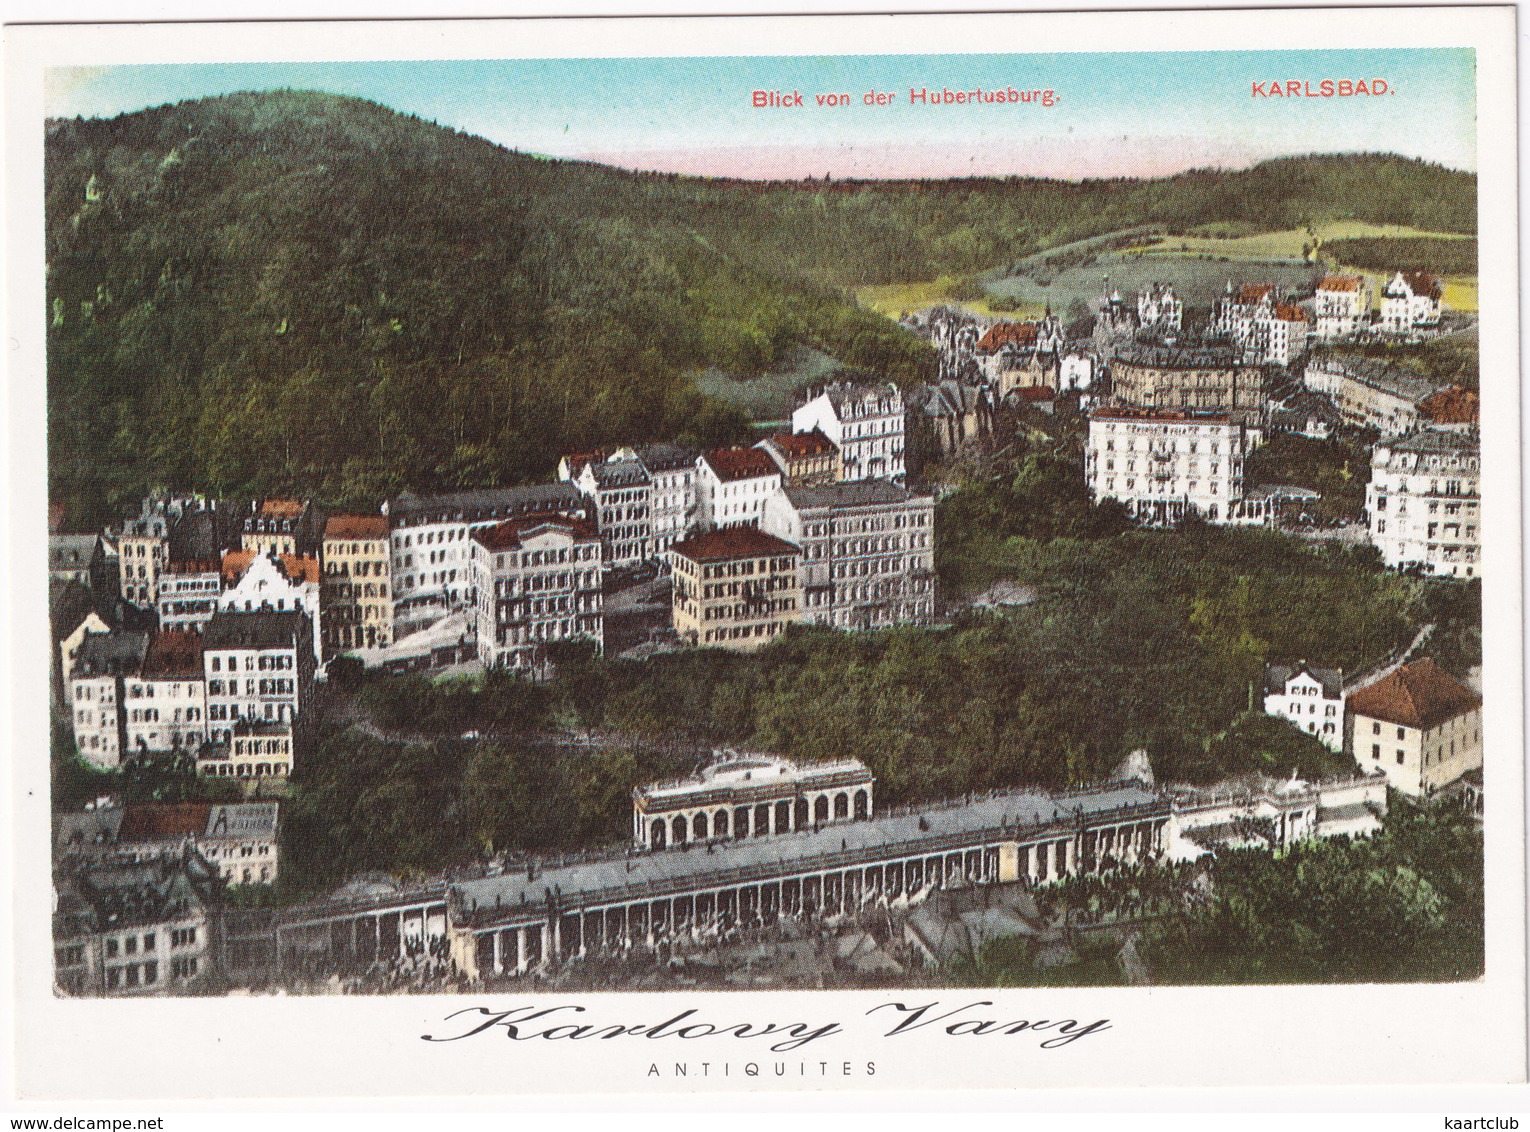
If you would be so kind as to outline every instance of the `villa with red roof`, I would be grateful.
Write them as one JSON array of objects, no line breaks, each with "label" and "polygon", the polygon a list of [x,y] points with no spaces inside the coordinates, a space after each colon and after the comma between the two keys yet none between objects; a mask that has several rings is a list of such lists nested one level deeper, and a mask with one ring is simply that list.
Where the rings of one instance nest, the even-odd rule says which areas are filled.
[{"label": "villa with red roof", "polygon": [[696,493],[698,512],[698,527],[702,530],[735,526],[758,526],[765,501],[782,486],[782,470],[770,454],[758,447],[731,447],[710,450],[697,458]]},{"label": "villa with red roof", "polygon": [[480,658],[486,666],[514,669],[540,676],[548,672],[547,644],[583,639],[603,648],[602,543],[595,525],[588,520],[561,516],[533,516],[509,520],[471,532],[468,577],[474,602],[472,610]]},{"label": "villa with red roof", "polygon": [[1438,279],[1428,273],[1417,271],[1399,271],[1382,292],[1381,313],[1379,323],[1382,329],[1392,334],[1407,335],[1438,326],[1442,310],[1442,292]]},{"label": "villa with red roof", "polygon": [[1357,274],[1334,274],[1324,277],[1316,290],[1314,304],[1316,319],[1316,337],[1326,341],[1352,335],[1368,322],[1371,310],[1372,296],[1370,286],[1365,276]]},{"label": "villa with red roof", "polygon": [[1398,668],[1381,679],[1349,695],[1346,702],[1350,723],[1350,754],[1364,771],[1383,770],[1391,786],[1413,798],[1427,798],[1468,772],[1482,766],[1481,697],[1427,657]]}]

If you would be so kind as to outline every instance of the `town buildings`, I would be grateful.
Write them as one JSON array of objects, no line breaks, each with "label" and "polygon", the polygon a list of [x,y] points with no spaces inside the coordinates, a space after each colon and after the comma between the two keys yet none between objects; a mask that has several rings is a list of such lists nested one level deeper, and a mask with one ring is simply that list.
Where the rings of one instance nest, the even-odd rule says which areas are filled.
[{"label": "town buildings", "polygon": [[152,608],[157,601],[159,576],[168,560],[168,543],[171,524],[184,506],[184,501],[167,499],[161,496],[151,496],[143,500],[139,515],[126,520],[116,537],[122,598],[141,608]]},{"label": "town buildings", "polygon": [[1417,271],[1401,271],[1396,273],[1382,291],[1380,317],[1377,325],[1387,333],[1406,336],[1433,329],[1439,325],[1442,309],[1441,298],[1442,294],[1438,279],[1428,273]]},{"label": "town buildings", "polygon": [[254,501],[248,515],[243,518],[241,526],[241,549],[263,557],[269,554],[296,556],[311,556],[317,553],[320,526],[318,513],[311,500],[273,498]]},{"label": "town buildings", "polygon": [[306,615],[313,634],[313,652],[316,657],[322,655],[322,641],[320,565],[317,558],[278,553],[269,549],[263,552],[254,550],[230,551],[222,559],[223,576],[228,588],[218,597],[218,609],[229,611],[252,612],[262,611],[275,612],[300,611]]},{"label": "town buildings", "polygon": [[387,518],[379,515],[333,515],[326,520],[320,550],[321,579],[320,592],[322,657],[326,660],[354,648],[387,648],[393,639],[393,598],[391,583],[391,556]]},{"label": "town buildings", "polygon": [[749,526],[721,528],[691,536],[671,548],[673,626],[681,641],[693,645],[721,647],[737,651],[752,651],[764,645],[802,617],[802,594],[798,571],[801,552],[793,544]]},{"label": "town buildings", "polygon": [[152,633],[138,672],[124,678],[122,704],[125,720],[126,751],[133,753],[179,751],[195,752],[202,744],[206,729],[205,692],[202,658],[202,638],[196,631],[171,629]]},{"label": "town buildings", "polygon": [[89,588],[95,588],[101,584],[106,555],[100,534],[50,534],[48,538],[49,560],[49,576],[51,580],[63,582],[77,582]]},{"label": "town buildings", "polygon": [[883,479],[810,487],[787,487],[766,502],[761,527],[800,550],[798,560],[802,621],[845,629],[875,629],[902,623],[928,624],[934,616],[934,499]]},{"label": "town buildings", "polygon": [[871,478],[899,478],[905,474],[905,407],[901,390],[891,382],[873,385],[839,382],[829,386],[793,411],[792,432],[803,433],[819,430],[840,450],[843,479],[848,481]]},{"label": "town buildings", "polygon": [[698,527],[703,530],[735,526],[758,526],[765,500],[780,488],[782,479],[781,469],[770,455],[760,448],[732,447],[711,450],[698,457],[696,479]]},{"label": "town buildings", "polygon": [[1182,331],[1183,302],[1174,292],[1171,284],[1156,282],[1137,294],[1137,320],[1139,332],[1158,338],[1172,338]]},{"label": "town buildings", "polygon": [[67,695],[76,747],[81,757],[94,766],[104,769],[116,769],[129,752],[124,711],[126,681],[139,675],[150,637],[148,632],[118,630],[113,632],[87,634],[78,644],[70,674]]},{"label": "town buildings", "polygon": [[1263,367],[1245,362],[1240,351],[1223,347],[1192,347],[1137,343],[1118,350],[1111,364],[1113,396],[1126,404],[1140,408],[1217,412],[1235,417],[1246,425],[1260,422],[1266,406],[1266,382]]},{"label": "town buildings", "polygon": [[652,479],[645,466],[633,455],[619,455],[603,460],[589,460],[571,481],[591,500],[603,551],[603,564],[606,569],[630,567],[649,559],[652,549]]},{"label": "town buildings", "polygon": [[1481,697],[1439,667],[1431,657],[1399,667],[1381,679],[1349,695],[1346,702],[1350,718],[1350,753],[1362,770],[1384,772],[1391,786],[1412,798],[1426,798],[1482,764]]},{"label": "town buildings", "polygon": [[1401,435],[1419,426],[1421,419],[1421,405],[1441,390],[1439,386],[1400,368],[1361,357],[1327,357],[1309,362],[1304,371],[1303,381],[1308,389],[1329,396],[1345,424],[1378,431],[1384,437]]},{"label": "town buildings", "polygon": [[238,780],[241,787],[260,786],[267,780],[278,781],[288,778],[296,762],[299,725],[295,718],[271,720],[240,718],[227,727],[218,729],[216,741],[205,743],[196,753],[195,774],[204,777],[226,777]]},{"label": "town buildings", "polygon": [[279,879],[279,805],[276,801],[209,805],[205,826],[196,842],[198,849],[210,864],[215,867],[224,883],[234,885],[273,884]]},{"label": "town buildings", "polygon": [[1306,312],[1300,307],[1282,300],[1272,285],[1244,285],[1235,294],[1229,281],[1226,294],[1214,306],[1209,329],[1211,336],[1227,340],[1248,359],[1263,364],[1288,365],[1306,353],[1310,331]]},{"label": "town buildings", "polygon": [[309,702],[316,663],[310,619],[301,611],[271,612],[238,612],[221,609],[208,623],[202,635],[207,707],[207,736],[209,741],[227,745],[237,722],[294,724]]},{"label": "town buildings", "polygon": [[1244,425],[1225,414],[1111,407],[1091,412],[1085,460],[1085,481],[1094,500],[1118,499],[1136,521],[1156,525],[1174,525],[1193,512],[1214,523],[1249,521],[1244,502],[1243,462],[1248,448]]},{"label": "town buildings", "polygon": [[1475,429],[1429,428],[1396,440],[1379,442],[1373,450],[1366,505],[1371,540],[1380,550],[1388,568],[1417,568],[1428,574],[1467,578],[1481,575],[1480,440]]},{"label": "town buildings", "polygon": [[1364,275],[1333,274],[1324,277],[1315,291],[1314,310],[1316,318],[1315,334],[1319,339],[1328,341],[1353,335],[1368,323],[1371,312],[1372,298],[1370,286]]},{"label": "town buildings", "polygon": [[405,493],[385,503],[383,510],[389,521],[392,558],[391,579],[394,594],[393,633],[395,641],[434,623],[454,610],[473,606],[468,573],[470,531],[496,525],[506,520],[541,515],[587,516],[590,505],[574,484],[563,482],[512,488],[471,491],[423,497]]},{"label": "town buildings", "polygon": [[650,553],[656,560],[665,561],[667,549],[685,536],[697,520],[697,497],[696,492],[697,454],[692,450],[671,444],[652,444],[638,449],[635,456],[648,473],[651,483]]},{"label": "town buildings", "polygon": [[190,630],[199,632],[216,610],[222,589],[222,564],[217,558],[181,560],[172,558],[165,565],[160,577],[156,604],[160,628],[170,630]]},{"label": "town buildings", "polygon": [[820,763],[800,763],[774,756],[728,750],[715,753],[712,761],[689,778],[637,787],[633,791],[632,833],[637,848],[660,849],[693,841],[762,837],[818,827],[835,822],[866,820],[874,811],[874,777],[864,763],[852,758]]},{"label": "town buildings", "polygon": [[585,520],[550,516],[510,520],[474,531],[470,539],[469,581],[473,595],[478,657],[485,665],[539,674],[547,669],[546,644],[584,638],[603,648],[604,630],[601,583],[603,543],[593,524]]},{"label": "town buildings", "polygon": [[210,969],[213,956],[210,936],[216,881],[207,864],[194,855],[181,859],[158,858],[138,863],[107,861],[68,864],[55,871],[53,923],[55,987],[63,994],[120,997],[185,991]]},{"label": "town buildings", "polygon": [[949,459],[983,445],[992,439],[994,429],[995,410],[990,387],[947,380],[920,388],[910,400],[907,436],[907,460],[910,464],[917,459]]},{"label": "town buildings", "polygon": [[1345,740],[1345,724],[1342,671],[1312,666],[1301,660],[1295,666],[1271,665],[1266,666],[1263,705],[1264,713],[1289,720],[1292,725],[1316,738],[1334,752],[1342,751]]},{"label": "town buildings", "polygon": [[840,482],[844,474],[839,449],[817,428],[807,432],[797,433],[782,432],[773,434],[756,445],[773,459],[781,471],[783,486],[818,485]]}]

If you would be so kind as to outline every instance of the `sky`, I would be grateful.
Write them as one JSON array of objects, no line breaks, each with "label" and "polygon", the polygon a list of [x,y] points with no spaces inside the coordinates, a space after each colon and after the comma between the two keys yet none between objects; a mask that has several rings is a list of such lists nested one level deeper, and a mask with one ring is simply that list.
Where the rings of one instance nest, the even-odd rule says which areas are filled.
[{"label": "sky", "polygon": [[[1241,167],[1269,157],[1303,153],[1392,152],[1466,170],[1476,168],[1474,56],[1470,49],[995,55],[673,58],[147,65],[58,69],[47,73],[47,112],[51,117],[103,116],[227,92],[289,87],[358,96],[527,152],[596,160],[629,168],[736,177],[1157,176],[1195,167]],[[943,92],[1011,92],[1052,92],[1052,97],[994,103],[944,100]],[[1366,84],[1367,93],[1340,97],[1273,96],[1270,85],[1321,95],[1323,80]],[[801,105],[755,105],[755,91],[801,96]],[[819,101],[819,96],[848,95],[842,106]],[[910,102],[914,90],[943,99]],[[1386,93],[1368,93],[1379,78]]]}]

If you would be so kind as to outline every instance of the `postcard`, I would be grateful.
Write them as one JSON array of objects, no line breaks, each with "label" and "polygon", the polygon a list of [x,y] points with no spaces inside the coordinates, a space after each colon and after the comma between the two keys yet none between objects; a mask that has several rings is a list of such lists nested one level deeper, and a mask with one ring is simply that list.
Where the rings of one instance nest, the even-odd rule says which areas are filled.
[{"label": "postcard", "polygon": [[1506,1084],[1525,1080],[1525,915],[1513,9],[1460,7],[1186,12],[39,26],[6,28],[13,780],[17,1085],[30,1100],[1244,1085]]}]

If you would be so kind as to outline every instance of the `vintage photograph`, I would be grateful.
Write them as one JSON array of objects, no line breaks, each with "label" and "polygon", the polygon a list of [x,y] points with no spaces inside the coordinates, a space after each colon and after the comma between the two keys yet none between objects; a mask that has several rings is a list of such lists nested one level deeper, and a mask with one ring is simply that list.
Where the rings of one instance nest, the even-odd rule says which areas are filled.
[{"label": "vintage photograph", "polygon": [[65,997],[256,996],[1458,983],[1484,978],[1486,775],[1521,752],[1484,729],[1484,497],[1495,470],[1482,465],[1480,421],[1517,410],[1516,374],[1479,367],[1478,240],[1513,243],[1513,231],[1479,231],[1477,53],[1468,47],[1032,53],[973,42],[968,53],[136,63],[48,68],[44,141],[48,594],[52,857],[52,994]]}]

